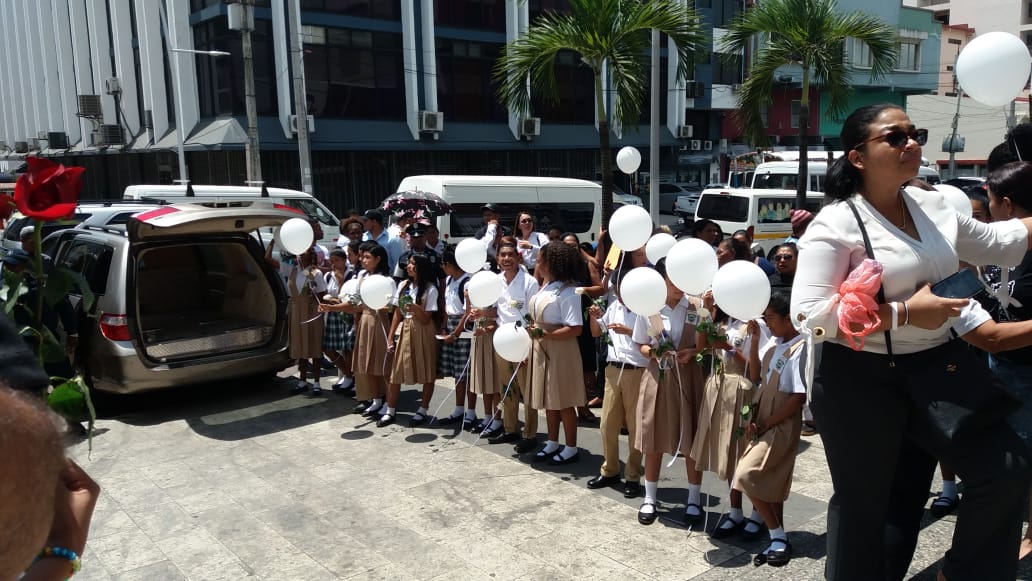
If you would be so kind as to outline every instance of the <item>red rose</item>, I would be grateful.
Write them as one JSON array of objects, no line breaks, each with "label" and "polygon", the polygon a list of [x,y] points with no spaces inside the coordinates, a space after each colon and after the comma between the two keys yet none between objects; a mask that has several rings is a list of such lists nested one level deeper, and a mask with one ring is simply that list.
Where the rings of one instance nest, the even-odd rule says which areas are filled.
[{"label": "red rose", "polygon": [[14,200],[9,194],[0,194],[0,221],[5,221],[9,219],[15,208]]},{"label": "red rose", "polygon": [[69,216],[74,212],[82,186],[81,177],[84,167],[66,167],[41,158],[30,157],[26,160],[29,170],[20,176],[16,183],[14,199],[18,209],[25,216],[43,221],[56,220]]}]

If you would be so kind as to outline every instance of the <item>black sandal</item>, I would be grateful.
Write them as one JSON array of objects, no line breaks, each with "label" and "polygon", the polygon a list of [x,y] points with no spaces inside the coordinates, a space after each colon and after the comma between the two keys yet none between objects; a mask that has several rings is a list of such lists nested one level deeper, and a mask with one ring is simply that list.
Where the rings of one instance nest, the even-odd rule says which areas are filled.
[{"label": "black sandal", "polygon": [[[685,507],[685,522],[689,525],[695,525],[705,517],[705,512],[700,504],[693,503],[688,503]],[[689,514],[688,509],[692,507],[698,508],[699,514]]]},{"label": "black sandal", "polygon": [[[766,560],[766,564],[772,567],[781,567],[786,565],[791,561],[792,553],[792,546],[787,540],[779,539],[773,539],[765,555]],[[775,543],[783,544],[785,548],[779,549],[774,549]]]},{"label": "black sandal", "polygon": [[[657,514],[656,503],[646,501],[641,504],[637,517],[640,524],[645,525],[650,525],[657,519]],[[652,506],[653,510],[649,513],[643,512],[642,509],[646,506]]]},{"label": "black sandal", "polygon": [[929,510],[932,515],[936,518],[941,518],[953,512],[959,503],[959,497],[946,497],[939,495],[931,504]]},{"label": "black sandal", "polygon": [[[752,542],[758,540],[764,533],[766,528],[764,523],[756,521],[750,518],[746,518],[743,522],[741,527],[740,540],[744,542]],[[750,523],[757,525],[757,531],[750,531],[746,528]]]}]

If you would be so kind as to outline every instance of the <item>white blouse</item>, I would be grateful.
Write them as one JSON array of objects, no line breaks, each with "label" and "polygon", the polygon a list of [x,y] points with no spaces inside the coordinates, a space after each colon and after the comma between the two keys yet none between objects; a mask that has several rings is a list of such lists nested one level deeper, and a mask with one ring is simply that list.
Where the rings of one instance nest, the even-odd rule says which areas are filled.
[{"label": "white blouse", "polygon": [[[675,349],[679,347],[687,320],[692,319],[694,325],[694,313],[689,310],[690,303],[687,298],[683,298],[673,309],[664,304],[659,314],[664,329],[667,333]],[[643,345],[649,344],[654,347],[658,346],[658,341],[654,341],[649,334],[649,321],[647,317],[638,316],[633,329],[632,339],[635,343]]]},{"label": "white blouse", "polygon": [[462,285],[462,282],[470,278],[469,273],[465,273],[457,279],[453,279],[452,277],[448,277],[445,290],[445,307],[447,316],[458,316],[465,313],[465,297],[460,294],[459,289]]},{"label": "white blouse", "polygon": [[609,324],[618,324],[626,326],[631,329],[633,333],[638,316],[627,308],[620,300],[611,302],[600,321],[604,332],[608,332],[611,342],[607,350],[607,360],[612,362],[629,364],[645,368],[648,364],[648,359],[641,352],[635,343],[632,336],[605,329]]},{"label": "white blouse", "polygon": [[798,348],[791,356],[786,357],[787,350],[804,338],[801,334],[787,341],[772,336],[766,344],[761,344],[759,354],[761,365],[768,352],[772,349],[774,350],[769,368],[763,382],[768,383],[775,370],[779,368],[781,373],[777,388],[780,392],[792,394],[806,393],[806,386],[801,370],[805,368],[805,356],[806,346]]},{"label": "white blouse", "polygon": [[[436,312],[438,309],[438,304],[439,292],[435,284],[429,284],[423,294],[423,300],[422,305],[426,312]],[[417,303],[418,286],[410,282],[403,286],[399,285],[392,300],[393,305],[398,306],[400,298],[404,295],[411,297],[414,303]],[[403,313],[405,319],[410,319],[413,317],[412,313],[407,311]]]},{"label": "white blouse", "polygon": [[[1027,230],[1022,222],[1015,220],[985,224],[957,213],[939,192],[921,191],[913,196],[907,192],[901,193],[921,239],[916,241],[895,226],[858,194],[852,198],[863,220],[870,239],[875,259],[883,265],[882,282],[887,302],[908,300],[920,285],[938,282],[958,270],[960,260],[976,265],[993,264],[1008,266],[1019,264],[1028,250]],[[837,309],[825,310],[826,301],[834,295],[847,275],[867,257],[862,236],[854,215],[845,202],[837,202],[822,208],[800,241],[798,265],[792,292],[792,320],[797,321],[800,314],[807,317],[810,328],[823,327],[826,333],[822,339],[845,345],[849,342],[839,334]],[[904,354],[917,352],[939,345],[950,339],[949,328],[955,321],[949,320],[936,330],[927,330],[909,324],[891,332],[894,353]],[[865,351],[885,353],[884,333],[869,334],[865,339]]]},{"label": "white blouse", "polygon": [[[533,230],[526,240],[531,244],[531,248],[518,248],[524,264],[528,269],[532,269],[536,266],[537,256],[541,248],[549,242],[547,235]],[[520,242],[522,239],[518,239]]]},{"label": "white blouse", "polygon": [[314,267],[309,267],[310,270],[314,270],[314,274],[310,280],[304,270],[297,265],[282,261],[280,264],[280,273],[287,283],[288,292],[292,292],[290,282],[292,276],[294,280],[294,286],[300,291],[307,286],[316,294],[321,295],[325,293],[327,289],[327,283],[323,272]]},{"label": "white blouse", "polygon": [[[572,285],[564,287],[562,282],[553,282],[540,289],[536,295],[534,314],[539,313],[538,322],[548,324],[574,327],[583,325],[583,313],[581,307],[581,297],[576,292],[576,287]],[[547,294],[555,295],[555,300],[550,300]],[[545,306],[541,307],[542,301],[548,302]]]}]

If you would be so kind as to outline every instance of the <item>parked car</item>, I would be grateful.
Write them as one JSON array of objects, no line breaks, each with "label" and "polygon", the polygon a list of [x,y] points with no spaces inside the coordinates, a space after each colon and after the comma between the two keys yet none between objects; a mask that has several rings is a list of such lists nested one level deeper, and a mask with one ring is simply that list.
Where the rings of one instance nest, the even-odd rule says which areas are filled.
[{"label": "parked car", "polygon": [[[153,209],[160,204],[149,202],[133,201],[127,202],[115,200],[111,201],[83,202],[78,204],[73,214],[65,219],[45,222],[42,226],[41,232],[43,238],[57,231],[82,225],[104,226],[109,225],[124,225],[133,214]],[[0,248],[5,255],[9,250],[21,248],[20,231],[26,226],[32,225],[32,220],[18,212],[14,212],[0,238]]]},{"label": "parked car", "polygon": [[678,214],[677,205],[677,199],[682,196],[690,196],[694,194],[696,199],[702,190],[693,185],[684,183],[661,183],[659,186],[659,212],[666,214]]},{"label": "parked car", "polygon": [[987,178],[972,176],[961,176],[952,178],[943,182],[944,184],[953,186],[962,189],[973,186],[979,187],[983,187]]},{"label": "parked car", "polygon": [[701,191],[678,196],[674,203],[673,213],[681,217],[687,223],[693,222],[699,199],[701,195]]},{"label": "parked car", "polygon": [[87,226],[55,232],[44,243],[52,249],[55,267],[66,267],[82,275],[97,300],[89,309],[83,307],[81,287],[73,288],[70,295],[81,320],[75,367],[94,388],[103,392],[134,393],[194,383],[226,380],[281,370],[288,365],[287,294],[279,273],[265,262],[262,246],[250,233],[258,228],[276,227],[299,214],[264,203],[247,208],[211,208],[188,204],[165,206],[133,216],[125,225]]},{"label": "parked car", "polygon": [[[615,182],[613,185],[613,199],[615,204],[618,201],[622,201],[624,205],[644,206],[642,200],[639,196],[629,194],[623,190]],[[601,181],[595,181],[593,182],[601,185]]]}]

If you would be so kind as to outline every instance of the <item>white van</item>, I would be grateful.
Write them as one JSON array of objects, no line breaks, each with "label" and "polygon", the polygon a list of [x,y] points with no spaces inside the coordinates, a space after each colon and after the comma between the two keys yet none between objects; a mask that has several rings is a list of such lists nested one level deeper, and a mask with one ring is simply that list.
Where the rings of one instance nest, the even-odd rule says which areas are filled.
[{"label": "white van", "polygon": [[[302,191],[279,188],[208,185],[191,185],[192,197],[188,195],[186,185],[133,185],[126,187],[122,199],[143,200],[160,200],[171,204],[178,203],[193,203],[215,208],[250,207],[253,202],[270,202],[292,208],[319,222],[323,231],[323,237],[316,241],[332,250],[340,235],[338,218],[315,197]],[[271,229],[262,229],[262,233],[271,235]]]},{"label": "white van", "polygon": [[[790,213],[794,206],[796,197],[793,191],[781,189],[709,189],[701,194],[695,214],[695,220],[707,219],[716,223],[724,232],[725,236],[729,236],[738,230],[751,231],[755,242],[762,246],[765,255],[791,234]],[[816,214],[823,204],[824,194],[819,192],[807,192],[806,209]]]},{"label": "white van", "polygon": [[535,218],[535,230],[545,233],[553,226],[559,225],[563,230],[577,234],[581,241],[595,241],[601,221],[601,186],[594,182],[576,179],[543,177],[500,176],[421,175],[405,177],[397,188],[398,192],[418,190],[436,194],[451,205],[452,213],[438,218],[438,226],[444,240],[449,243],[456,243],[475,234],[483,225],[481,207],[488,202],[500,205],[502,210],[501,224],[513,231],[515,225],[516,212],[530,212]]},{"label": "white van", "polygon": [[[756,168],[752,181],[752,188],[761,189],[782,189],[795,190],[798,179],[798,161],[773,161],[759,164]],[[808,191],[824,192],[824,184],[828,163],[810,160],[807,165],[807,171],[809,176]],[[941,177],[935,169],[927,166],[919,166],[918,178],[932,185],[941,183]]]}]

